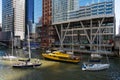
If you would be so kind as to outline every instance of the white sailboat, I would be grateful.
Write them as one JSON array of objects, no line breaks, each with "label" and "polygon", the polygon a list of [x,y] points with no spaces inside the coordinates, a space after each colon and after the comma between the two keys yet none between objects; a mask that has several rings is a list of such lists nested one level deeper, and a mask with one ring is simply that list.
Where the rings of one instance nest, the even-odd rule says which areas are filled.
[{"label": "white sailboat", "polygon": [[82,70],[95,71],[108,69],[110,66],[109,61],[107,56],[106,54],[107,62],[108,63],[100,63],[102,62],[96,63],[83,63],[82,66]]},{"label": "white sailboat", "polygon": [[15,56],[13,56],[13,50],[14,46],[13,48],[14,44],[14,40],[12,32],[11,33],[11,37],[12,47],[11,54],[5,54],[5,56],[2,56],[2,59],[5,60],[13,60],[18,58]]},{"label": "white sailboat", "polygon": [[[101,70],[108,69],[110,66],[107,55],[106,53],[107,63],[101,63],[100,60],[97,64],[97,62],[93,62],[83,63],[82,66],[82,70],[96,71]],[[99,54],[98,53],[98,48],[97,50],[97,54],[92,54],[91,57],[94,58],[101,58],[103,57]],[[98,39],[97,38],[97,40],[98,40]],[[99,40],[100,40],[100,39],[99,38]]]},{"label": "white sailboat", "polygon": [[29,26],[27,26],[28,30],[28,44],[29,52],[29,56],[28,60],[18,60],[22,62],[12,65],[14,66],[11,67],[16,68],[32,68],[40,66],[41,64],[39,61],[39,59],[35,60],[35,62],[31,62],[31,54],[30,45],[30,41],[29,37],[30,39],[29,32]]},{"label": "white sailboat", "polygon": [[93,63],[86,64],[88,63],[83,63],[82,68],[82,70],[87,70],[92,71],[101,70],[108,69],[110,65],[111,64],[105,64],[99,63],[91,64]]}]

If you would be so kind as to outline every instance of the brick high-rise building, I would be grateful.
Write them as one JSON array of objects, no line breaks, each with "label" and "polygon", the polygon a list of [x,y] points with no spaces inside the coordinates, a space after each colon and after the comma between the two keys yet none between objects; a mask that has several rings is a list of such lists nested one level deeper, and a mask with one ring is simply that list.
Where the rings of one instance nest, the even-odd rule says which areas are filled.
[{"label": "brick high-rise building", "polygon": [[54,41],[55,38],[55,34],[54,36],[55,33],[55,30],[53,26],[51,25],[52,23],[52,0],[41,0],[43,1],[42,4],[42,21],[41,34],[41,47],[43,48],[47,48],[51,47],[52,43],[54,43],[55,39]]}]

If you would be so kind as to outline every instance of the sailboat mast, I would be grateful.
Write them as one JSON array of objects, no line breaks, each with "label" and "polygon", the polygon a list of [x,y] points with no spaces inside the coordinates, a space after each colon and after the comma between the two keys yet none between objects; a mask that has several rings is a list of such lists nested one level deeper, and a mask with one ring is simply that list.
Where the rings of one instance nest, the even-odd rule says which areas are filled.
[{"label": "sailboat mast", "polygon": [[97,54],[98,52],[98,32],[97,34]]},{"label": "sailboat mast", "polygon": [[74,47],[73,42],[73,28],[72,30],[72,53],[74,52],[74,48],[73,45]]},{"label": "sailboat mast", "polygon": [[29,30],[29,26],[27,24],[27,26],[28,30],[27,28],[28,32],[28,43],[29,53],[29,57],[31,60],[31,54],[30,45],[30,41]]},{"label": "sailboat mast", "polygon": [[11,31],[11,35],[12,47],[12,53],[11,51],[13,57],[13,35]]}]

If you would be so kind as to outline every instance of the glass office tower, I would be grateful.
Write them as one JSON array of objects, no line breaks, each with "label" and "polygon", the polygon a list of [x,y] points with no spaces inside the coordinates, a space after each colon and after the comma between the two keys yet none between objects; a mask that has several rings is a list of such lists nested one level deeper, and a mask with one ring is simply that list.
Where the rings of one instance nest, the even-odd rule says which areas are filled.
[{"label": "glass office tower", "polygon": [[34,0],[26,0],[26,15],[25,13],[26,17],[26,24],[25,22],[26,26],[26,31],[25,31],[27,35],[27,24],[29,26],[30,34],[32,31],[32,25],[34,22]]},{"label": "glass office tower", "polygon": [[15,36],[19,36],[22,41],[24,39],[24,35],[25,23],[24,24],[25,20],[24,22],[25,18],[25,15],[24,17],[25,14],[24,15],[25,12],[25,0],[2,0],[2,30],[6,32],[6,31],[10,31],[13,32],[14,37]]},{"label": "glass office tower", "polygon": [[79,0],[52,0],[52,23],[64,21],[66,21],[68,16],[67,17],[68,12],[74,10],[78,10],[79,8]]},{"label": "glass office tower", "polygon": [[13,31],[14,19],[14,14],[13,1],[11,0],[3,0],[2,3],[2,30],[5,31]]},{"label": "glass office tower", "polygon": [[[26,0],[26,27],[28,24],[30,28],[28,29],[30,29],[30,33],[35,33],[35,24],[40,22],[39,21],[39,20],[42,14],[41,12],[42,12],[41,8],[42,10],[42,5],[41,7],[42,3],[41,0]],[[27,32],[27,31],[26,30],[26,32]]]}]

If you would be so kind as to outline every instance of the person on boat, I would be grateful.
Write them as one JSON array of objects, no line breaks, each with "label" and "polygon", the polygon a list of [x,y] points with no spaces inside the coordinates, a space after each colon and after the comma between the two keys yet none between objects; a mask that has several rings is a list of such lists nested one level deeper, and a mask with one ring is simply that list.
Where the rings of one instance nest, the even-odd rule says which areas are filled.
[{"label": "person on boat", "polygon": [[30,61],[30,57],[27,61],[28,63]]},{"label": "person on boat", "polygon": [[36,58],[35,63],[39,63],[39,59],[37,59]]},{"label": "person on boat", "polygon": [[78,56],[72,55],[71,54],[71,59],[78,60],[80,59]]},{"label": "person on boat", "polygon": [[38,64],[39,63],[39,59],[37,59]]},{"label": "person on boat", "polygon": [[26,66],[29,61],[30,63],[30,57],[29,59],[25,61]]}]

